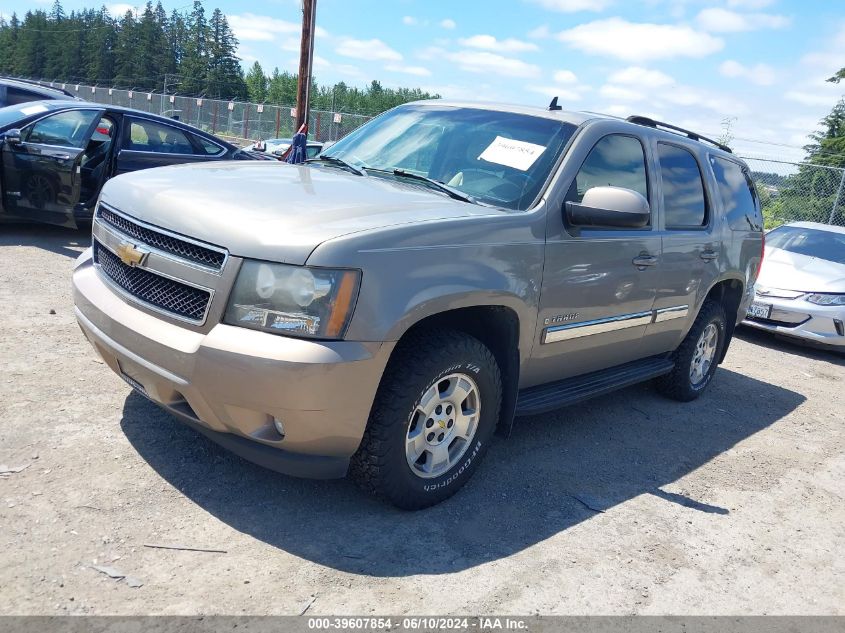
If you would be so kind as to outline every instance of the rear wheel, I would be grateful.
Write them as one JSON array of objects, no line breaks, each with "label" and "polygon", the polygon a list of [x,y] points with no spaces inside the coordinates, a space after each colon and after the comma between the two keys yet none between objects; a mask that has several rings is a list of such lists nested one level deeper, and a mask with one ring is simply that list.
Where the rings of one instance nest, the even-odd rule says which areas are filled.
[{"label": "rear wheel", "polygon": [[655,380],[659,390],[667,396],[680,401],[690,401],[696,399],[708,386],[716,370],[726,339],[726,320],[723,307],[717,301],[707,300],[703,305],[693,325],[684,340],[672,355],[675,365],[673,371]]},{"label": "rear wheel", "polygon": [[350,465],[350,475],[366,489],[404,509],[419,509],[439,503],[454,494],[472,475],[487,448],[498,419],[501,395],[501,380],[498,365],[489,349],[472,336],[454,331],[415,333],[401,343],[390,362],[378,391],[363,440]]}]

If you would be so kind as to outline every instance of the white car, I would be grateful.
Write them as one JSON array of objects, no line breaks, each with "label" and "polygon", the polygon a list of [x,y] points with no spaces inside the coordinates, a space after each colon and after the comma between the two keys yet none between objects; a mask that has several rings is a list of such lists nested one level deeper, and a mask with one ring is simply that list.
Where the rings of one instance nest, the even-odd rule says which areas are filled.
[{"label": "white car", "polygon": [[755,297],[742,324],[810,342],[831,346],[845,352],[845,227],[841,227],[809,222],[797,222],[782,226],[767,233],[764,260],[755,287]]}]

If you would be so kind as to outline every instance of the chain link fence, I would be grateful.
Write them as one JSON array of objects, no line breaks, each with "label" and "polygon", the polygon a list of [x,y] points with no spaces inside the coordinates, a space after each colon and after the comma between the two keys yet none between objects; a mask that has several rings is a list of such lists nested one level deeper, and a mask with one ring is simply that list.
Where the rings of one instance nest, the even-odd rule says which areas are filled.
[{"label": "chain link fence", "polygon": [[[127,90],[78,84],[40,82],[46,85],[60,87],[88,101],[131,108],[163,116],[172,117],[240,145],[245,145],[258,139],[291,138],[295,132],[295,107],[198,98],[152,92]],[[365,115],[319,110],[311,110],[309,114],[309,138],[321,142],[336,141],[372,118]]]},{"label": "chain link fence", "polygon": [[845,226],[845,169],[757,156],[743,156],[744,160],[748,163],[760,197],[767,229],[787,222],[808,221]]}]

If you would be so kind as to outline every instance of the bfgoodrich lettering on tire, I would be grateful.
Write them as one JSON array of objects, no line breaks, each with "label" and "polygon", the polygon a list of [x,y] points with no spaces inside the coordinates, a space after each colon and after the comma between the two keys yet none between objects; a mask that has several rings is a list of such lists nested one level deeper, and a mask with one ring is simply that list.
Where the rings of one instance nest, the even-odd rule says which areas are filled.
[{"label": "bfgoodrich lettering on tire", "polygon": [[658,390],[669,397],[684,402],[696,399],[708,386],[715,372],[725,343],[726,329],[726,319],[722,304],[708,299],[702,306],[697,317],[685,339],[672,355],[675,365],[672,372],[655,380]]},{"label": "bfgoodrich lettering on tire", "polygon": [[471,477],[487,448],[499,417],[501,394],[501,380],[498,365],[489,349],[472,336],[456,331],[428,331],[412,334],[402,341],[391,359],[379,388],[362,442],[350,465],[350,476],[366,489],[404,509],[419,509],[433,505],[451,496]]}]

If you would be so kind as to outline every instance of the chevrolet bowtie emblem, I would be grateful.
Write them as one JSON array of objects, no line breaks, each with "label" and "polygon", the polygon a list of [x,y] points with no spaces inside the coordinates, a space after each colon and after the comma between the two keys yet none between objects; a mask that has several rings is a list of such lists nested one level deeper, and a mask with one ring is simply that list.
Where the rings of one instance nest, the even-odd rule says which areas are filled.
[{"label": "chevrolet bowtie emblem", "polygon": [[138,249],[135,245],[128,242],[123,242],[117,247],[116,251],[118,256],[124,264],[131,266],[141,266],[148,255],[148,252]]}]

